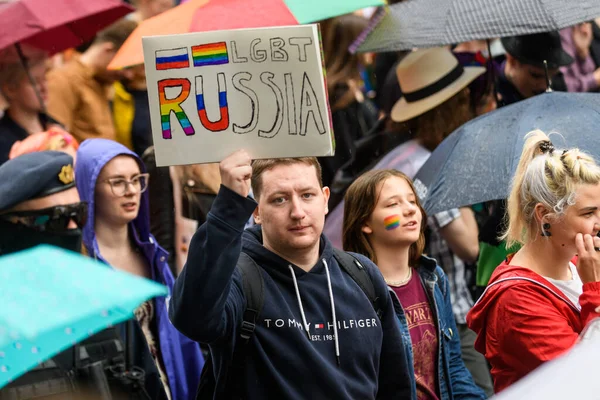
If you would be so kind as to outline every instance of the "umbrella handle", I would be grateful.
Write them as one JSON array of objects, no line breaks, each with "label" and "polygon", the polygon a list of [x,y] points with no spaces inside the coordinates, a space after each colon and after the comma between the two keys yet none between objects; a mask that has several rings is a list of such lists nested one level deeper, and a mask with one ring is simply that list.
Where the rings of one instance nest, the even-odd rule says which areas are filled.
[{"label": "umbrella handle", "polygon": [[45,104],[40,92],[39,92],[37,84],[30,72],[28,64],[27,59],[24,55],[20,43],[16,43],[14,45],[21,63],[32,86],[39,102],[43,113],[46,114],[46,109]]},{"label": "umbrella handle", "polygon": [[491,80],[493,88],[494,95],[494,99],[498,105],[500,101],[497,89],[496,78],[496,72],[493,59],[492,56],[491,46],[491,42],[489,38],[486,40],[488,52],[488,63],[489,73],[491,73]]},{"label": "umbrella handle", "polygon": [[546,81],[547,85],[546,92],[548,93],[553,91],[551,87],[551,81],[549,75],[548,69],[548,65],[546,60],[544,60],[544,68]]}]

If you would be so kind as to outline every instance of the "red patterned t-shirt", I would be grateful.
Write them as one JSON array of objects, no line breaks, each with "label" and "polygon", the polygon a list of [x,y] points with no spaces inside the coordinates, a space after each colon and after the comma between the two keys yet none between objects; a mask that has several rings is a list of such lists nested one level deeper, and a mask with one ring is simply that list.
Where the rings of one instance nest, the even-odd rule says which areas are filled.
[{"label": "red patterned t-shirt", "polygon": [[418,274],[414,272],[410,281],[401,287],[390,286],[396,294],[404,310],[412,342],[414,368],[418,400],[439,400],[439,394],[437,372],[438,337],[434,316],[430,307],[426,293]]}]

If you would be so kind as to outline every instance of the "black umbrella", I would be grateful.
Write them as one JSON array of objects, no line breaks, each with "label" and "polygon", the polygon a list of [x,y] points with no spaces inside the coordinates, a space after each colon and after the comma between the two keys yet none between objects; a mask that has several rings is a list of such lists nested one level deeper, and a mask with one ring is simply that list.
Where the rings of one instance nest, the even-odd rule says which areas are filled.
[{"label": "black umbrella", "polygon": [[415,177],[415,186],[427,212],[433,213],[492,200],[503,199],[508,196],[510,183],[520,157],[526,133],[538,129],[548,133],[556,148],[566,148],[577,147],[600,160],[600,94],[552,92],[542,94],[497,110],[473,120],[456,130],[437,147]]},{"label": "black umbrella", "polygon": [[376,16],[374,20],[380,22],[369,27],[350,48],[351,50],[379,52],[406,50],[416,48],[442,46],[480,39],[487,39],[536,33],[554,31],[593,19],[600,16],[600,0],[595,0],[408,0],[381,10],[385,15]]}]

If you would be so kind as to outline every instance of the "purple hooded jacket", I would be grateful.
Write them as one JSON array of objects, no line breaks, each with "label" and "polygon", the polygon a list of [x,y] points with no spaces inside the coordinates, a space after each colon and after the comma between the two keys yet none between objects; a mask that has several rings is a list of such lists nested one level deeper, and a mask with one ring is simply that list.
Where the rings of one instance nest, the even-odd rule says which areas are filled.
[{"label": "purple hooded jacket", "polygon": [[[142,194],[138,216],[131,222],[136,242],[150,265],[152,279],[169,287],[169,298],[159,297],[155,298],[155,314],[161,354],[173,400],[183,400],[194,399],[204,361],[198,344],[179,333],[169,320],[167,308],[174,282],[174,278],[167,263],[168,253],[158,245],[150,232],[150,221],[148,191]],[[119,155],[129,155],[135,159],[143,172],[145,172],[144,165],[137,155],[119,143],[104,139],[90,139],[83,142],[78,150],[75,168],[76,185],[82,201],[88,202],[89,206],[87,223],[83,230],[83,243],[91,257],[106,262],[100,254],[95,232],[95,192],[96,182],[102,168],[111,160]]]}]

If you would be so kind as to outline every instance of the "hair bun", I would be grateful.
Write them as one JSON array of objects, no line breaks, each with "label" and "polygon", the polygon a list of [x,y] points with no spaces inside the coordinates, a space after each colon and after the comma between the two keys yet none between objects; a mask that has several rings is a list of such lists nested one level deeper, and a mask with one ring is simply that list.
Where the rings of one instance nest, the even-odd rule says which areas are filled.
[{"label": "hair bun", "polygon": [[543,154],[549,153],[550,155],[555,150],[554,146],[550,140],[544,140],[540,142],[538,146],[539,151]]}]

